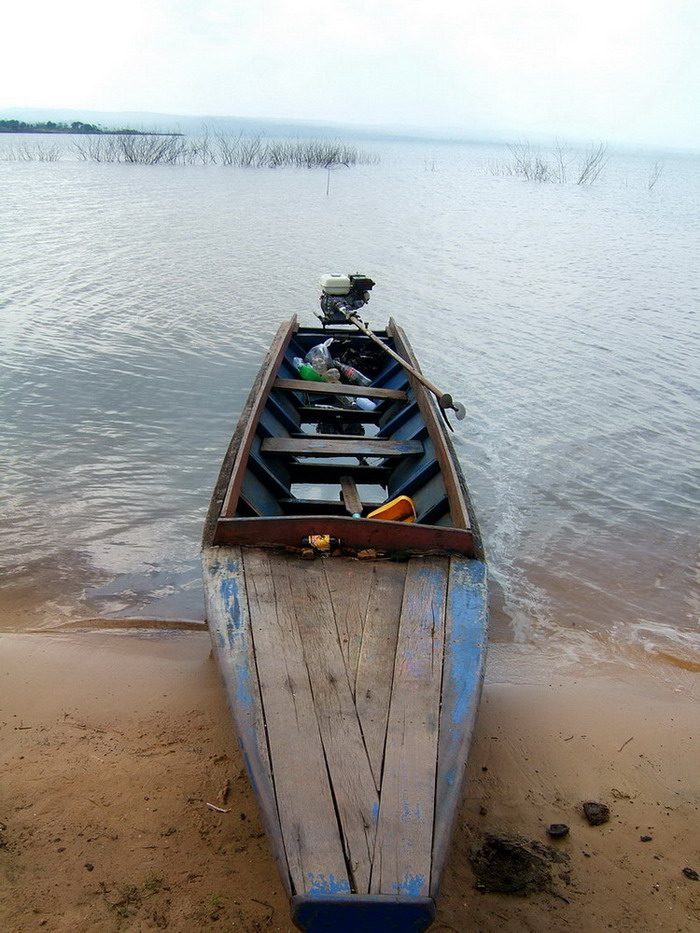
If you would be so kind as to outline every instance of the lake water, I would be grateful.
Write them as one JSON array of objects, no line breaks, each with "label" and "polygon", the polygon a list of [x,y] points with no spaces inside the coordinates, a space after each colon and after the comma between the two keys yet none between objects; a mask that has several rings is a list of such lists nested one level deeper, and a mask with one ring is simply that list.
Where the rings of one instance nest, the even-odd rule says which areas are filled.
[{"label": "lake water", "polygon": [[[697,257],[700,240],[700,157],[612,154],[602,178],[592,186],[532,183],[497,172],[512,159],[505,148],[457,144],[366,143],[382,162],[334,170],[238,169],[213,166],[149,166],[76,162],[0,161],[0,453],[2,476],[0,559],[4,629],[48,626],[71,619],[117,617],[202,619],[198,555],[201,526],[221,458],[260,361],[279,323],[293,312],[310,324],[318,305],[318,277],[325,271],[364,271],[378,282],[366,312],[377,327],[393,315],[406,328],[426,374],[467,406],[468,414],[453,436],[480,518],[492,568],[493,640],[556,646],[562,652],[611,654],[690,667],[699,665],[698,445],[700,414]],[[661,177],[648,187],[655,160],[664,159]]]}]

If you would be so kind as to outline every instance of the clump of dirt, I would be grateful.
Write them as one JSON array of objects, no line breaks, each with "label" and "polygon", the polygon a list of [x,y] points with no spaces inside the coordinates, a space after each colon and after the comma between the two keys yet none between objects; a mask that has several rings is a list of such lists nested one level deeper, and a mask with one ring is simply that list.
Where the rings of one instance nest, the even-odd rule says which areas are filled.
[{"label": "clump of dirt", "polygon": [[479,849],[472,852],[470,861],[476,877],[476,888],[484,893],[504,893],[522,896],[527,896],[539,891],[550,891],[554,889],[553,868],[556,864],[562,867],[557,877],[570,884],[569,855],[535,840],[530,841],[515,835],[488,835]]},{"label": "clump of dirt", "polygon": [[607,805],[602,803],[589,801],[582,804],[584,814],[590,825],[594,826],[601,825],[609,821],[610,817],[610,811]]}]

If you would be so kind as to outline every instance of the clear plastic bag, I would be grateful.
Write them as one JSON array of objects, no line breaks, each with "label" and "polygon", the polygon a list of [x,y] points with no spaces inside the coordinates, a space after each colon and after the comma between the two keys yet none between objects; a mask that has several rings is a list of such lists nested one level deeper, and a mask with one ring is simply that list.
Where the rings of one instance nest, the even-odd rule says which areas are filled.
[{"label": "clear plastic bag", "polygon": [[334,338],[331,337],[326,341],[311,348],[306,354],[303,361],[313,367],[319,374],[324,375],[328,369],[334,367],[334,362],[329,348]]}]

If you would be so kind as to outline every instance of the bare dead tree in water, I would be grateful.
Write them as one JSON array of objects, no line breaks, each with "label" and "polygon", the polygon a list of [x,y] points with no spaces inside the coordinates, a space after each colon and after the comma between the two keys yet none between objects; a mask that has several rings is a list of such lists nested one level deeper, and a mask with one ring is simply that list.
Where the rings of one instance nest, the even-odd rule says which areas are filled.
[{"label": "bare dead tree in water", "polygon": [[554,180],[552,169],[538,150],[532,150],[530,143],[520,143],[507,146],[514,160],[509,173],[524,178],[530,181],[549,182]]},{"label": "bare dead tree in water", "polygon": [[591,145],[586,151],[579,165],[579,172],[577,182],[578,185],[588,184],[592,184],[597,180],[608,161],[609,157],[607,153],[608,147],[606,143],[600,142],[595,146]]},{"label": "bare dead tree in water", "polygon": [[567,181],[568,173],[568,169],[573,160],[571,150],[567,147],[557,138],[555,138],[553,151],[555,163],[555,170],[558,182],[563,184]]},{"label": "bare dead tree in water", "polygon": [[664,168],[664,162],[656,161],[650,170],[648,181],[648,189],[651,190],[657,184]]},{"label": "bare dead tree in water", "polygon": [[[571,167],[576,157],[570,149],[555,138],[553,147],[543,152],[538,149],[533,149],[528,142],[507,145],[513,161],[507,164],[499,163],[490,163],[490,169],[493,175],[511,175],[531,181],[563,184],[568,181]],[[581,158],[574,172],[576,184],[593,184],[599,177],[608,161],[607,144],[601,142],[596,146],[589,147]]]}]

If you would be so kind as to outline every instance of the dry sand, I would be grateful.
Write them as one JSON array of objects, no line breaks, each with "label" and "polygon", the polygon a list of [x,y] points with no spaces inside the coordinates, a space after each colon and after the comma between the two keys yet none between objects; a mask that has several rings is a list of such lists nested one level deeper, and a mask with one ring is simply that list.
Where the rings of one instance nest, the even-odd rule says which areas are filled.
[{"label": "dry sand", "polygon": [[[0,636],[0,889],[0,930],[12,932],[108,933],[222,931],[285,933],[291,929],[286,903],[241,762],[204,632],[145,638],[132,634],[7,634]],[[671,670],[666,683],[649,673],[611,662],[576,677],[571,665],[543,678],[541,670],[558,671],[557,661],[537,650],[496,645],[492,651],[465,794],[433,930],[481,933],[519,931],[700,931],[700,883],[683,873],[684,867],[700,871],[698,734],[700,715],[694,693],[697,673]],[[527,896],[479,892],[470,858],[489,835],[517,837],[515,853],[530,852],[543,872],[543,888]],[[610,822],[590,827],[579,808],[586,799],[608,804]],[[545,829],[554,822],[570,825],[570,835],[559,841],[549,840]]]}]

